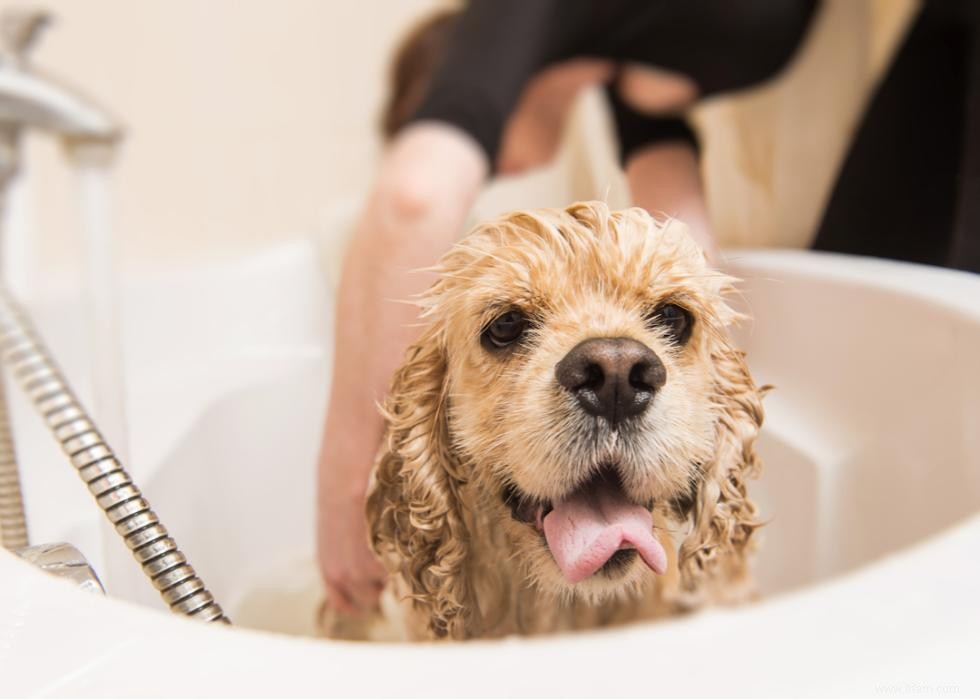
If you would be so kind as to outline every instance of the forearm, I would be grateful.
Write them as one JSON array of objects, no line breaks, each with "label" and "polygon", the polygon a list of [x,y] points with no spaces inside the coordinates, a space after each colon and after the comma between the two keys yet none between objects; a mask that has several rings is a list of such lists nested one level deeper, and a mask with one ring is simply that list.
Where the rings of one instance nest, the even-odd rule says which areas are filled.
[{"label": "forearm", "polygon": [[410,275],[398,271],[424,266],[410,262],[416,252],[425,252],[425,244],[418,250],[389,249],[384,244],[385,239],[377,229],[384,224],[376,212],[368,210],[351,242],[345,261],[336,310],[335,345],[331,389],[324,440],[324,458],[321,462],[322,477],[332,477],[329,487],[321,488],[321,496],[336,499],[363,494],[374,453],[381,439],[382,423],[377,407],[385,392],[387,379],[395,368],[401,354],[413,338],[414,309],[407,304],[394,303],[392,299],[408,299],[425,286],[424,274]]},{"label": "forearm", "polygon": [[388,387],[390,377],[417,332],[417,308],[409,302],[432,283],[432,273],[417,270],[432,266],[458,235],[487,171],[484,157],[476,145],[450,127],[420,124],[403,132],[383,162],[378,183],[357,226],[346,255],[338,297],[334,367],[321,464],[321,485],[321,501],[363,494],[376,450],[382,437],[383,424],[377,408]]},{"label": "forearm", "polygon": [[712,235],[696,153],[689,143],[672,141],[653,145],[639,152],[630,159],[625,170],[634,204],[643,208],[655,215],[662,214],[678,219],[688,225],[692,236],[704,249],[710,260],[717,261],[718,257],[716,245]]}]

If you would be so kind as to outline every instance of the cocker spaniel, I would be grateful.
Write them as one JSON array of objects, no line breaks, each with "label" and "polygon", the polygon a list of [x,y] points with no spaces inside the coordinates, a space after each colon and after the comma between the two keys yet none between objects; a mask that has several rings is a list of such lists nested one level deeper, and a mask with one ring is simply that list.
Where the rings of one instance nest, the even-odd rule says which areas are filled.
[{"label": "cocker spaniel", "polygon": [[481,638],[592,627],[669,614],[707,601],[742,599],[750,588],[747,560],[753,531],[759,526],[744,481],[761,469],[753,448],[763,417],[761,396],[725,328],[736,316],[723,299],[733,280],[708,268],[702,252],[678,222],[660,223],[638,208],[612,213],[603,203],[589,202],[558,210],[517,212],[478,227],[440,260],[440,277],[423,299],[426,327],[396,374],[385,407],[388,434],[375,468],[367,509],[373,547],[390,573],[390,591],[402,601],[403,627],[411,638]]}]

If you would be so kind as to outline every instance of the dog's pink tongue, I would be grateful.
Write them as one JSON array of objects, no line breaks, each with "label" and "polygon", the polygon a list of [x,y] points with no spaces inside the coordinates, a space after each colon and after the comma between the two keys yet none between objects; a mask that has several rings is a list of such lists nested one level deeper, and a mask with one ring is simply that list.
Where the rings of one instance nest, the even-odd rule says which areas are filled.
[{"label": "dog's pink tongue", "polygon": [[554,503],[554,509],[542,520],[547,543],[555,560],[570,584],[580,582],[596,572],[621,548],[635,547],[646,564],[659,575],[666,571],[667,561],[665,550],[653,534],[651,513],[641,506],[630,503],[619,489],[609,484],[600,483],[596,487],[574,494],[565,500]]}]

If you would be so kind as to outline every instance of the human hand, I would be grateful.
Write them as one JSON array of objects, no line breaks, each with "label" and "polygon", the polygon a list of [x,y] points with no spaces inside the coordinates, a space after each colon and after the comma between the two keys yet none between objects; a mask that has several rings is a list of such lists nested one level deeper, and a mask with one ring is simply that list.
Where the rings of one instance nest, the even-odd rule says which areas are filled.
[{"label": "human hand", "polygon": [[338,611],[354,614],[366,613],[376,609],[380,593],[385,583],[386,573],[369,546],[365,510],[365,498],[363,484],[351,481],[363,480],[363,475],[347,473],[345,469],[335,468],[327,455],[325,464],[321,464],[321,482],[318,512],[318,563],[327,593],[326,605]]}]

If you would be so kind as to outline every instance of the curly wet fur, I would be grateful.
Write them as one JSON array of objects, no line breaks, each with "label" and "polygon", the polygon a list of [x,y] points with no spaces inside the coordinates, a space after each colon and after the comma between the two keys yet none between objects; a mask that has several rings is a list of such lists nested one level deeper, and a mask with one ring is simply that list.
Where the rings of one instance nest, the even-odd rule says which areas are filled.
[{"label": "curly wet fur", "polygon": [[[747,558],[758,521],[744,481],[761,470],[753,445],[763,418],[760,396],[740,353],[730,345],[727,327],[737,316],[722,300],[733,280],[706,267],[702,252],[676,221],[658,222],[638,208],[611,213],[603,203],[590,202],[558,210],[521,211],[481,225],[441,259],[438,280],[422,299],[426,328],[396,373],[384,410],[388,432],[375,470],[367,510],[373,546],[391,573],[394,593],[408,600],[406,623],[411,637],[470,638],[587,627],[670,613],[711,601],[741,599],[750,587]],[[615,581],[596,576],[576,585],[565,583],[537,532],[511,518],[498,493],[511,482],[533,497],[558,498],[613,457],[630,493],[654,500],[655,532],[669,553],[668,574],[659,577],[637,564]],[[585,418],[555,382],[553,364],[582,339],[598,336],[635,338],[654,349],[667,367],[668,381],[639,425],[616,431],[600,420]],[[480,332],[498,313],[517,307],[533,319],[532,329],[515,351],[493,355],[480,345]],[[692,337],[682,348],[643,318],[665,300],[683,305],[695,320]]]}]

